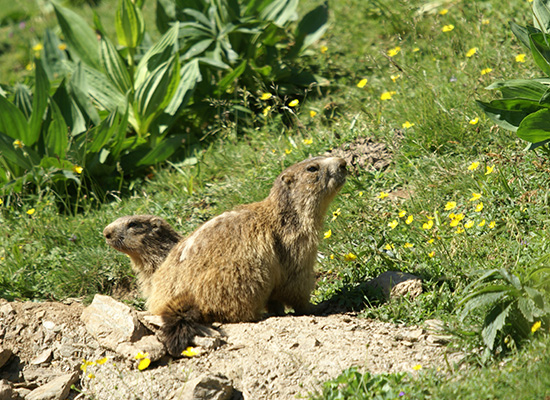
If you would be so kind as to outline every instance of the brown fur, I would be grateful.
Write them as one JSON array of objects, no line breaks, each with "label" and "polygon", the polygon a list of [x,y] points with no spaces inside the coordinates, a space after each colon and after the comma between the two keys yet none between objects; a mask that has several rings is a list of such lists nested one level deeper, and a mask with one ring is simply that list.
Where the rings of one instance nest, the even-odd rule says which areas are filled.
[{"label": "brown fur", "polygon": [[[220,215],[205,223],[189,236],[173,247],[166,259],[152,276],[147,303],[148,311],[162,316],[165,322],[161,336],[170,354],[177,357],[198,331],[197,322],[237,322],[258,320],[265,310],[280,312],[286,306],[292,307],[298,313],[307,312],[310,305],[309,299],[315,283],[314,266],[320,234],[328,206],[344,183],[347,174],[345,161],[340,158],[316,157],[291,166],[277,178],[268,197],[260,202],[244,205]],[[149,248],[142,248],[143,253]]]}]

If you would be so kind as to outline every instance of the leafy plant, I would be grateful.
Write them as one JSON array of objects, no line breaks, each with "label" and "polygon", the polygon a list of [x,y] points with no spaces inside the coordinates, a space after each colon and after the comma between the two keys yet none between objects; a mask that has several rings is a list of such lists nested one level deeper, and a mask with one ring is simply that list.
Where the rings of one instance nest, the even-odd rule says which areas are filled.
[{"label": "leafy plant", "polygon": [[532,4],[535,26],[520,26],[513,22],[509,22],[512,31],[522,44],[529,49],[537,65],[546,77],[531,79],[517,79],[492,83],[487,89],[500,91],[503,98],[487,102],[477,101],[478,105],[482,108],[489,118],[504,128],[516,132],[517,136],[531,143],[527,148],[534,149],[539,147],[550,154],[548,146],[550,139],[550,0],[534,0]]},{"label": "leafy plant", "polygon": [[518,347],[527,338],[542,325],[546,326],[550,321],[550,304],[549,300],[550,288],[550,267],[538,267],[523,278],[503,269],[493,269],[485,272],[481,277],[466,288],[464,292],[468,293],[459,303],[462,321],[475,310],[481,311],[484,318],[480,334],[487,351],[486,356],[491,352],[499,352]]}]

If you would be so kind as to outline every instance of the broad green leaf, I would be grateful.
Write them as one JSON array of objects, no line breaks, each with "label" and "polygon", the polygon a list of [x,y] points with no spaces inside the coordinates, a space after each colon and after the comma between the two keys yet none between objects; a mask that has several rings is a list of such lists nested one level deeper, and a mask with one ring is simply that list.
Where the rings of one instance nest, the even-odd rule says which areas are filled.
[{"label": "broad green leaf", "polygon": [[[57,89],[53,96],[53,98],[61,111],[72,136],[76,136],[86,131],[89,123],[86,122],[86,119],[75,98],[78,94],[70,95],[67,89],[67,84],[64,80]],[[96,109],[90,103],[86,95],[82,93],[80,93],[83,102],[93,110],[93,115],[98,119],[93,119],[89,116],[87,116],[89,121],[91,121],[95,124],[99,119]]]},{"label": "broad green leaf", "polygon": [[549,86],[535,80],[527,79],[512,79],[514,80],[498,81],[485,88],[488,90],[500,90],[504,98],[524,98],[539,101],[543,95],[547,92]]},{"label": "broad green leaf", "polygon": [[61,45],[66,46],[66,44],[62,43],[57,36],[57,35],[47,28],[44,34],[43,46],[44,46],[42,59],[40,60],[50,82],[65,76],[69,73],[70,69],[66,64],[68,60],[66,52]]},{"label": "broad green leaf", "polygon": [[118,39],[120,45],[131,48],[135,48],[140,44],[143,39],[145,29],[145,25],[141,11],[131,0],[119,0],[119,4],[116,12],[115,23],[116,31]]},{"label": "broad green leaf", "polygon": [[533,0],[532,6],[534,17],[534,25],[541,30],[546,33],[550,32],[550,0]]},{"label": "broad green leaf", "polygon": [[85,65],[82,65],[82,71],[85,78],[85,85],[77,87],[85,93],[86,93],[101,107],[110,112],[116,109],[124,109],[127,101],[126,97],[105,75],[94,69],[90,68]]},{"label": "broad green leaf", "polygon": [[27,86],[18,82],[15,86],[14,95],[14,99],[13,103],[22,111],[24,115],[27,120],[29,119],[32,112],[32,99],[31,92]]},{"label": "broad green leaf", "polygon": [[176,21],[176,3],[172,0],[157,0],[156,5],[156,25],[159,32],[164,33],[170,28],[170,23]]},{"label": "broad green leaf", "polygon": [[298,25],[295,33],[296,39],[296,48],[298,53],[302,51],[320,38],[325,32],[328,27],[328,4],[326,1],[324,4],[317,7],[304,16]]},{"label": "broad green leaf", "polygon": [[248,65],[245,59],[241,64],[224,76],[219,82],[215,91],[215,94],[219,96],[223,94],[228,89],[230,85],[242,75],[246,69],[247,65]]},{"label": "broad green leaf", "polygon": [[166,138],[162,141],[139,161],[135,166],[141,167],[146,166],[153,165],[166,160],[169,157],[179,148],[184,145],[184,141],[185,135],[177,135]]},{"label": "broad green leaf", "polygon": [[543,109],[526,116],[521,122],[516,133],[518,137],[529,142],[534,143],[541,142],[550,138],[550,109]]},{"label": "broad green leaf", "polygon": [[182,57],[183,61],[194,57],[204,52],[214,41],[213,39],[205,39],[193,44]]},{"label": "broad green leaf", "polygon": [[99,152],[100,149],[106,145],[109,141],[118,131],[119,126],[121,123],[121,116],[117,110],[112,111],[108,117],[103,120],[97,127],[90,131],[90,136],[92,140],[86,152],[92,153]]},{"label": "broad green leaf", "polygon": [[71,52],[89,66],[96,69],[100,68],[98,46],[98,41],[95,33],[88,25],[84,19],[74,12],[56,3],[53,3],[58,22]]},{"label": "broad green leaf", "polygon": [[[128,127],[129,117],[129,107],[127,106],[121,118],[117,128],[112,137],[112,141],[110,143],[110,151],[114,158],[115,159],[119,159],[121,153],[124,147],[124,144]],[[134,138],[138,138],[137,134]]]},{"label": "broad green leaf", "polygon": [[543,71],[545,75],[550,76],[550,47],[545,40],[545,37],[548,41],[549,36],[543,33],[535,33],[529,35],[531,49],[534,60],[539,67]]},{"label": "broad green leaf", "polygon": [[27,145],[33,145],[39,138],[41,131],[45,112],[47,107],[50,87],[48,78],[39,60],[35,60],[35,85],[33,97],[33,111],[29,123],[29,142]]},{"label": "broad green leaf", "polygon": [[531,26],[523,27],[513,22],[510,22],[509,24],[512,31],[515,35],[525,47],[530,48],[530,45],[529,34],[534,33],[540,32],[540,30],[535,28]]},{"label": "broad green leaf", "polygon": [[13,145],[13,141],[14,142],[13,138],[7,135],[0,131],[0,156],[3,157],[10,163],[18,166],[25,170],[29,170],[32,169],[33,165],[32,161],[25,154],[23,150]]},{"label": "broad green leaf", "polygon": [[0,95],[0,131],[6,134],[15,140],[18,139],[22,141],[26,146],[29,139],[29,127],[26,119],[22,111],[4,97]]},{"label": "broad green leaf", "polygon": [[108,38],[105,37],[101,39],[100,46],[100,59],[108,77],[122,93],[128,92],[132,87],[132,82],[127,66],[118,52]]},{"label": "broad green leaf", "polygon": [[197,60],[201,63],[217,68],[222,69],[228,69],[231,67],[230,66],[221,61],[208,57],[198,57]]},{"label": "broad green leaf", "polygon": [[527,321],[532,322],[537,317],[541,315],[544,311],[537,307],[535,303],[532,299],[522,297],[518,299],[518,308],[521,312]]},{"label": "broad green leaf", "polygon": [[51,122],[48,128],[48,132],[45,138],[45,143],[48,155],[57,157],[61,159],[65,158],[68,145],[68,129],[62,114],[58,106],[53,99],[50,98],[50,108],[49,106]]},{"label": "broad green leaf", "polygon": [[520,290],[522,289],[522,285],[520,279],[514,274],[509,272],[505,269],[499,269],[499,272],[502,277],[515,288],[515,289]]},{"label": "broad green leaf", "polygon": [[198,60],[192,60],[180,68],[180,74],[181,78],[177,88],[169,104],[165,107],[164,112],[169,115],[174,116],[177,114],[188,101],[192,94],[198,82],[200,82],[202,77],[200,72]]},{"label": "broad green leaf", "polygon": [[504,128],[515,132],[524,118],[544,107],[533,100],[512,98],[513,99],[494,100],[488,103],[475,100],[479,107],[480,106],[490,119]]},{"label": "broad green leaf", "polygon": [[260,14],[260,18],[264,20],[273,21],[273,23],[281,27],[285,27],[288,22],[295,21],[297,18],[297,14],[296,10],[298,5],[298,0],[275,0],[261,10]]},{"label": "broad green leaf", "polygon": [[463,303],[463,307],[460,315],[460,319],[463,320],[472,310],[494,304],[503,299],[507,296],[508,292],[505,290],[496,290],[494,291],[490,291],[479,293],[474,296],[468,296],[469,300]]},{"label": "broad green leaf", "polygon": [[188,8],[187,8],[182,11],[182,12],[190,17],[195,21],[205,26],[211,33],[215,33],[216,26],[215,28],[215,26],[209,18],[202,13],[196,10]]},{"label": "broad green leaf", "polygon": [[507,303],[498,304],[492,308],[492,310],[487,314],[484,327],[482,331],[482,337],[485,343],[490,350],[492,350],[494,346],[495,339],[497,334],[504,326],[507,318],[512,306],[512,302],[505,302]]}]

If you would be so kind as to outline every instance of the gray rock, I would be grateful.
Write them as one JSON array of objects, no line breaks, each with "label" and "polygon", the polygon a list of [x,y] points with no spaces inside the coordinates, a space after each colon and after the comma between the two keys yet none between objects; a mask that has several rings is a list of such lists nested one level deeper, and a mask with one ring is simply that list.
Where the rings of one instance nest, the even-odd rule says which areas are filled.
[{"label": "gray rock", "polygon": [[168,400],[229,400],[232,396],[234,390],[230,381],[226,376],[219,374],[211,374],[203,375],[195,379],[186,382],[184,386],[172,393]]},{"label": "gray rock", "polygon": [[134,342],[125,342],[118,345],[116,349],[116,352],[121,355],[128,359],[132,359],[140,352],[149,354],[149,357],[152,362],[156,361],[163,357],[166,353],[165,347],[158,339],[155,335],[150,335],[142,337],[139,341]]},{"label": "gray rock", "polygon": [[53,353],[51,349],[46,349],[33,359],[30,362],[31,365],[36,365],[48,363],[52,360]]},{"label": "gray rock", "polygon": [[4,348],[0,346],[0,368],[2,368],[8,361],[12,355],[13,354],[11,350],[9,349],[4,349]]},{"label": "gray rock", "polygon": [[88,332],[103,346],[116,351],[117,346],[121,343],[128,342],[136,342],[147,333],[147,329],[139,322],[136,311],[124,304],[115,300],[108,296],[100,295],[95,295],[92,304],[82,311],[81,319],[84,323]]},{"label": "gray rock", "polygon": [[392,298],[397,297],[408,296],[412,298],[416,297],[422,293],[422,282],[420,278],[414,275],[396,271],[388,271],[381,274],[376,278],[368,282],[367,283],[367,289],[381,293],[386,300]]},{"label": "gray rock", "polygon": [[56,378],[46,384],[35,389],[26,396],[26,400],[63,400],[67,398],[71,387],[78,380],[79,372],[75,372],[63,375]]}]

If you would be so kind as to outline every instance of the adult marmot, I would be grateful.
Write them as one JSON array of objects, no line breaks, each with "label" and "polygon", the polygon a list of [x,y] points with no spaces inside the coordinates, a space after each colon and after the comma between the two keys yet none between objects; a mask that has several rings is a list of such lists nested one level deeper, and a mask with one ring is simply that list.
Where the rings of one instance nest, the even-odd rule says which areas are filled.
[{"label": "adult marmot", "polygon": [[[149,216],[123,217],[105,228],[104,234],[109,244],[130,255],[137,270],[144,269],[155,272],[140,273],[149,312],[163,317],[164,325],[161,329],[161,338],[171,355],[178,356],[199,331],[197,322],[237,322],[258,320],[265,310],[281,313],[285,306],[293,307],[296,313],[308,312],[311,291],[315,285],[314,265],[317,255],[317,249],[324,218],[329,205],[345,181],[347,173],[345,160],[337,157],[315,157],[289,167],[278,176],[267,198],[259,202],[240,206],[222,214],[205,223],[190,235],[173,246],[173,239],[166,247],[172,247],[162,265],[153,260],[147,265],[150,254],[162,254],[166,249],[159,251],[150,236],[160,237],[153,227],[142,228],[139,239],[132,232],[138,232],[135,222],[157,218]],[[123,245],[128,240],[142,244],[142,248]],[[160,223],[167,232],[174,231]]]}]

